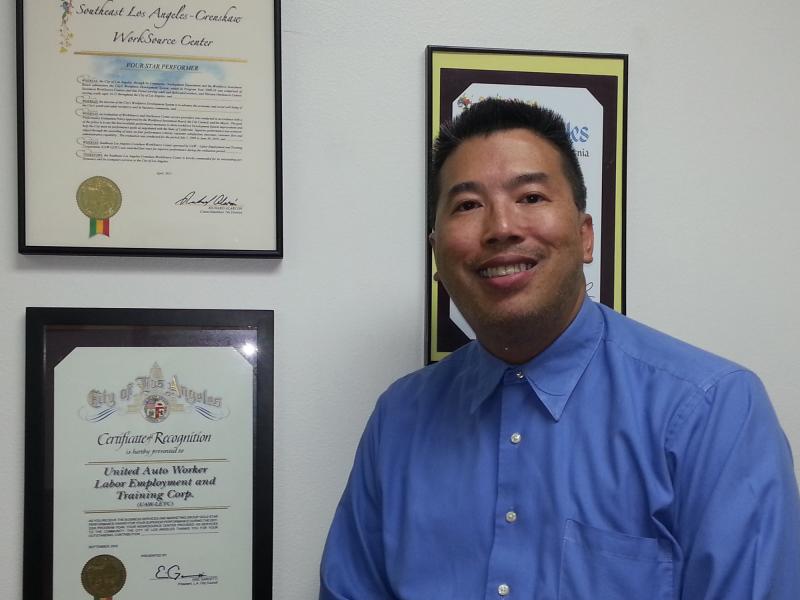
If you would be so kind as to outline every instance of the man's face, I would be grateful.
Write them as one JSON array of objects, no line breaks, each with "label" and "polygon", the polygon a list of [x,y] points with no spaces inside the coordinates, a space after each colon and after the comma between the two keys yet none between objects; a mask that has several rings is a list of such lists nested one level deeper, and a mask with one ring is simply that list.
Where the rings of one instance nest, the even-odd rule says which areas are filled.
[{"label": "man's face", "polygon": [[593,233],[591,217],[577,210],[569,183],[563,172],[561,156],[551,143],[527,130],[514,129],[466,139],[446,160],[440,174],[440,189],[434,230],[430,238],[435,256],[439,279],[479,337],[513,332],[515,328],[559,322],[566,327],[577,312],[585,292],[583,264],[592,261]]}]

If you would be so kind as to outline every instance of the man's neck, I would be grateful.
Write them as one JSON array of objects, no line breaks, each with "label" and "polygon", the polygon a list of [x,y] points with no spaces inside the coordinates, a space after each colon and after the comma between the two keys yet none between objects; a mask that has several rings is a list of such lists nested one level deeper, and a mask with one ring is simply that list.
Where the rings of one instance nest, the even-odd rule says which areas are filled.
[{"label": "man's neck", "polygon": [[491,354],[509,364],[523,364],[533,359],[549,347],[570,325],[577,315],[584,301],[584,295],[581,295],[572,309],[559,315],[547,316],[521,324],[508,327],[505,331],[478,332],[478,340]]}]

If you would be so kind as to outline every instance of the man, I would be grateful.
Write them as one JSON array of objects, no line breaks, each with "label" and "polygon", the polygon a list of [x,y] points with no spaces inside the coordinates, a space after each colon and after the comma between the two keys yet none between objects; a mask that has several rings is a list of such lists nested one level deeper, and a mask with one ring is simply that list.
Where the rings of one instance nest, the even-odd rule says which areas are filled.
[{"label": "man", "polygon": [[396,381],[380,399],[360,442],[351,476],[334,518],[322,561],[320,599],[468,600],[486,598],[633,600],[790,599],[800,595],[800,506],[789,447],[760,381],[746,369],[640,325],[586,298],[583,265],[593,259],[592,219],[585,211],[585,185],[562,120],[550,111],[511,101],[487,100],[473,106],[441,134],[434,149],[430,202],[435,210],[435,226],[430,236],[440,280],[479,338],[440,362]]}]

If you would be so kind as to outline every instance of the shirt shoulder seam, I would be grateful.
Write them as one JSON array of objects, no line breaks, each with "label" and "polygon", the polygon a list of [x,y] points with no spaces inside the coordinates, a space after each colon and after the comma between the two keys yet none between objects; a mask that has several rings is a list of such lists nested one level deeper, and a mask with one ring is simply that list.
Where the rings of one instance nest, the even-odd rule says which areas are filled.
[{"label": "shirt shoulder seam", "polygon": [[692,388],[687,397],[679,401],[672,415],[668,421],[665,436],[665,444],[668,445],[675,434],[694,412],[703,400],[709,404],[713,401],[708,392],[716,387],[723,378],[736,373],[752,373],[749,369],[727,361],[719,368],[713,370],[705,377],[698,380],[688,378],[665,367],[654,363],[632,353],[620,343],[606,336],[605,341],[612,345],[629,358],[649,368],[663,373],[686,384]]},{"label": "shirt shoulder seam", "polygon": [[678,380],[686,383],[696,388],[703,393],[705,393],[717,384],[723,378],[728,375],[738,372],[750,373],[750,370],[740,365],[730,362],[723,358],[718,359],[725,362],[720,368],[712,369],[706,377],[699,379],[688,378],[670,369],[665,366],[656,364],[632,353],[623,345],[616,340],[605,336],[605,341],[615,347],[629,358],[650,368],[664,373]]}]

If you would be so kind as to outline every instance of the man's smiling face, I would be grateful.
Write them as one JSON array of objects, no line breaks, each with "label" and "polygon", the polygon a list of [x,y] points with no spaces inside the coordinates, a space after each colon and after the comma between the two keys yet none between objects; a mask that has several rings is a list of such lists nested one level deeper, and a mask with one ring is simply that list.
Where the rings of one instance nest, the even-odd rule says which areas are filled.
[{"label": "man's smiling face", "polygon": [[492,338],[513,336],[517,331],[558,329],[558,333],[568,326],[580,307],[585,291],[583,264],[592,261],[593,233],[591,217],[577,209],[569,183],[563,172],[561,156],[553,144],[526,129],[512,129],[470,138],[461,143],[444,163],[440,175],[435,227],[430,237],[436,260],[438,277],[481,341]]}]

